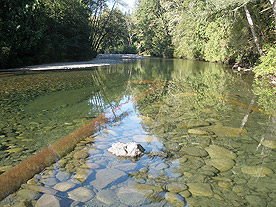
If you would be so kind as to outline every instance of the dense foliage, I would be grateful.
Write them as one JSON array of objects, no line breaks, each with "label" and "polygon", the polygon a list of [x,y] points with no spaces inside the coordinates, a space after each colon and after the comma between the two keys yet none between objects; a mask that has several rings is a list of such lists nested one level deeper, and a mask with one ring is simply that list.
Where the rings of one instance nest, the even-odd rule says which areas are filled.
[{"label": "dense foliage", "polygon": [[[156,49],[158,52],[153,53],[157,55],[163,54],[169,48],[171,48],[170,39],[173,42],[174,56],[192,59],[198,59],[208,61],[230,63],[238,62],[239,64],[250,65],[254,64],[260,55],[259,50],[265,45],[273,45],[276,39],[273,8],[270,4],[274,1],[260,0],[251,1],[239,0],[226,1],[214,0],[207,0],[203,1],[193,0],[165,0],[157,1],[151,0],[149,1],[139,0],[136,12],[137,23],[139,27],[140,52],[149,50],[150,55],[152,50]],[[165,44],[165,46],[160,47],[156,42],[160,44]]]},{"label": "dense foliage", "polygon": [[[120,3],[116,0],[111,1],[103,0],[19,0],[1,0],[0,15],[0,68],[16,67],[44,63],[62,61],[75,61],[89,59],[95,56],[100,49],[104,50],[110,47],[118,47],[121,45],[128,45],[128,32],[125,21],[125,15],[120,11],[114,8]],[[113,6],[110,10],[108,7],[108,2]]]},{"label": "dense foliage", "polygon": [[90,49],[89,38],[90,32],[88,14],[86,7],[80,0],[26,0],[22,1],[10,0],[6,0],[1,3],[1,34],[0,40],[1,42],[1,48],[0,55],[2,68],[8,66],[16,67],[17,66],[42,63],[54,61],[73,60],[77,60],[84,59],[90,56],[91,51]]}]

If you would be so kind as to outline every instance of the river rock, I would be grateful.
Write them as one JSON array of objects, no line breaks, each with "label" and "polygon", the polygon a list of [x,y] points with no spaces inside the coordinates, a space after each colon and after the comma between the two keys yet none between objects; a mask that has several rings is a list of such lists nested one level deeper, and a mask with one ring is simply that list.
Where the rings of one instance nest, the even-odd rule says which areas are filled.
[{"label": "river rock", "polygon": [[88,189],[83,187],[78,187],[80,188],[75,189],[72,191],[68,192],[68,194],[69,198],[75,201],[86,202],[89,200],[91,200],[95,195],[96,194],[92,191]]},{"label": "river rock", "polygon": [[16,197],[20,197],[20,198],[32,200],[33,199],[38,199],[39,197],[39,193],[35,191],[26,189],[22,189],[18,191],[16,195],[18,196]]},{"label": "river rock", "polygon": [[266,147],[268,148],[275,149],[276,149],[276,141],[270,140],[264,140],[260,142],[262,143],[261,144]]},{"label": "river rock", "polygon": [[141,193],[136,191],[136,190],[129,186],[125,186],[127,187],[121,187],[117,192],[117,197],[119,198],[120,202],[129,206],[138,206],[145,205],[147,202],[147,200],[145,196]]},{"label": "river rock", "polygon": [[208,154],[205,150],[200,148],[194,147],[182,147],[180,152],[184,152],[186,154],[197,157],[206,157]]},{"label": "river rock", "polygon": [[52,195],[44,194],[38,199],[38,200],[35,206],[38,207],[51,207],[56,206],[54,207],[59,207],[60,205],[59,199]]},{"label": "river rock", "polygon": [[168,193],[165,193],[165,198],[169,203],[173,204],[173,206],[177,207],[181,207],[185,206],[185,200],[181,195],[170,192],[166,192]]},{"label": "river rock", "polygon": [[224,172],[228,171],[229,170],[234,166],[235,162],[233,160],[229,159],[220,159],[216,158],[214,159],[207,160],[204,162],[208,165],[210,165],[218,169],[219,171]]},{"label": "river rock", "polygon": [[41,180],[41,184],[42,183],[48,186],[53,186],[57,183],[57,179],[53,178],[49,177],[51,178],[48,178]]},{"label": "river rock", "polygon": [[245,199],[249,202],[250,206],[266,206],[266,201],[262,198],[258,196],[254,195],[247,195],[246,194]]},{"label": "river rock", "polygon": [[205,121],[187,121],[189,122],[184,122],[178,125],[178,128],[183,129],[197,128],[200,127],[209,126],[210,124],[209,122]]},{"label": "river rock", "polygon": [[92,174],[93,171],[88,169],[80,169],[79,172],[78,170],[74,176],[74,178],[80,181],[80,182],[84,182],[88,177],[88,176]]},{"label": "river rock", "polygon": [[68,172],[64,171],[62,171],[58,172],[55,176],[59,181],[64,181],[68,179],[70,175]]},{"label": "river rock", "polygon": [[126,175],[124,172],[117,169],[110,169],[106,168],[108,169],[104,169],[97,171],[96,175],[96,179],[90,183],[94,188],[98,189],[102,189],[108,185],[114,182],[118,179]]},{"label": "river rock", "polygon": [[17,153],[23,151],[23,148],[13,148],[11,149],[5,150],[5,152],[12,153]]},{"label": "river rock", "polygon": [[117,197],[115,193],[111,190],[107,189],[108,190],[103,190],[99,191],[96,195],[96,198],[100,201],[106,204],[111,204],[116,202],[117,201]]},{"label": "river rock", "polygon": [[265,177],[267,175],[273,174],[273,171],[269,168],[262,166],[245,166],[241,168],[241,170],[243,173],[248,174],[253,177]]},{"label": "river rock", "polygon": [[235,159],[237,157],[236,154],[229,150],[225,148],[221,147],[217,145],[210,145],[210,146],[205,148],[205,149],[208,153],[211,158],[215,158],[222,159],[220,158]]},{"label": "river rock", "polygon": [[14,167],[12,166],[3,166],[1,167],[0,168],[0,174],[4,172],[8,171]]},{"label": "river rock", "polygon": [[194,196],[201,196],[210,197],[214,195],[214,194],[211,188],[210,184],[206,183],[190,183],[188,184],[187,184],[189,188],[189,190],[192,194]]},{"label": "river rock", "polygon": [[78,151],[73,155],[74,159],[79,159],[77,160],[82,159],[83,159],[89,156],[88,152],[86,151],[88,150],[80,150],[82,151]]},{"label": "river rock", "polygon": [[54,189],[59,191],[64,192],[69,190],[75,187],[76,184],[75,184],[71,182],[63,182],[56,184],[54,187]]},{"label": "river rock", "polygon": [[215,133],[217,136],[222,137],[230,137],[228,138],[240,137],[246,134],[247,132],[247,130],[239,128],[228,127],[221,125],[213,125],[209,127],[208,126],[208,131],[209,130]]},{"label": "river rock", "polygon": [[196,129],[189,129],[188,132],[189,134],[198,135],[208,135],[208,132],[204,130]]},{"label": "river rock", "polygon": [[169,192],[178,193],[182,191],[187,190],[187,186],[185,184],[175,183],[171,183],[167,185],[167,189]]},{"label": "river rock", "polygon": [[143,153],[145,150],[141,145],[134,142],[131,142],[124,144],[120,142],[116,142],[118,143],[113,143],[111,148],[108,149],[108,151],[116,156],[131,157],[137,157],[143,155]]}]

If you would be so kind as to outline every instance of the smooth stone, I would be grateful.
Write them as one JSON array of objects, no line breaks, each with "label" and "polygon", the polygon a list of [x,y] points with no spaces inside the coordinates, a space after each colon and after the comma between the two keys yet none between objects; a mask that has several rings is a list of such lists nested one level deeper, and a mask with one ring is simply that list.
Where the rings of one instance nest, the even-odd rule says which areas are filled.
[{"label": "smooth stone", "polygon": [[181,207],[185,206],[185,200],[181,195],[170,192],[166,192],[168,193],[165,193],[165,198],[168,202],[172,204],[176,207]]},{"label": "smooth stone", "polygon": [[187,198],[191,196],[191,195],[190,191],[186,190],[184,191],[178,193],[178,194],[185,198]]},{"label": "smooth stone", "polygon": [[189,155],[191,156],[202,157],[206,157],[208,154],[205,150],[200,148],[194,147],[182,147],[180,151],[180,152],[184,152],[184,153]]},{"label": "smooth stone", "polygon": [[52,186],[56,184],[57,184],[57,179],[53,178],[49,177],[51,178],[48,178],[41,180],[41,184],[42,183],[48,186]]},{"label": "smooth stone", "polygon": [[235,162],[231,159],[216,159],[218,158],[214,159],[207,160],[204,162],[208,165],[210,165],[218,169],[219,171],[224,172],[228,171],[229,170],[234,166]]},{"label": "smooth stone", "polygon": [[116,169],[103,169],[98,171],[97,171],[96,175],[96,179],[94,181],[90,182],[91,185],[97,189],[102,189],[108,185],[114,182],[118,179],[126,175],[123,171]]},{"label": "smooth stone", "polygon": [[210,146],[205,148],[205,149],[208,153],[211,158],[219,158],[219,159],[221,158],[226,159],[224,158],[229,159],[236,159],[236,154],[229,150],[220,146],[216,145],[210,145]]},{"label": "smooth stone", "polygon": [[17,153],[23,151],[23,148],[11,148],[13,149],[5,150],[5,152],[12,153]]},{"label": "smooth stone", "polygon": [[266,201],[260,197],[255,195],[249,195],[245,196],[245,199],[249,202],[250,206],[261,206],[259,207],[263,206],[266,206]]},{"label": "smooth stone", "polygon": [[218,182],[218,186],[222,188],[230,188],[232,186],[231,183],[223,181],[219,181],[221,182]]},{"label": "smooth stone", "polygon": [[79,187],[79,188],[73,190],[69,192],[68,193],[69,198],[75,201],[86,202],[92,199],[95,195],[96,194],[92,191],[88,189],[83,187]]},{"label": "smooth stone", "polygon": [[55,176],[59,181],[64,181],[68,179],[69,179],[70,174],[69,173],[65,171],[60,171],[62,172],[58,172]]},{"label": "smooth stone", "polygon": [[188,183],[189,190],[193,196],[197,196],[212,197],[214,194],[210,185],[211,184],[205,183]]},{"label": "smooth stone", "polygon": [[178,128],[183,129],[187,129],[200,127],[209,126],[210,124],[209,122],[205,121],[187,121],[189,122],[184,122],[178,125]]},{"label": "smooth stone", "polygon": [[75,179],[79,180],[80,182],[84,182],[88,177],[90,175],[94,172],[93,171],[88,169],[80,169],[80,170],[76,172],[76,174],[72,177]]},{"label": "smooth stone", "polygon": [[239,193],[244,192],[244,187],[240,185],[235,185],[237,186],[233,186],[232,191],[236,193]]},{"label": "smooth stone", "polygon": [[60,205],[59,199],[52,195],[44,194],[38,199],[38,200],[35,206],[38,207],[59,207]]},{"label": "smooth stone", "polygon": [[276,141],[270,140],[264,140],[260,142],[262,143],[261,144],[266,147],[268,148],[275,149],[276,149]]},{"label": "smooth stone", "polygon": [[57,191],[48,187],[41,186],[35,185],[26,184],[22,184],[21,187],[25,189],[29,189],[30,190],[35,191],[46,194],[54,195],[58,192]]},{"label": "smooth stone", "polygon": [[203,130],[197,129],[189,129],[188,132],[189,134],[198,135],[208,135],[208,132]]},{"label": "smooth stone", "polygon": [[106,204],[111,204],[116,202],[117,201],[117,197],[115,193],[111,190],[107,189],[108,190],[103,190],[99,191],[96,195],[96,198],[100,201]]},{"label": "smooth stone", "polygon": [[138,190],[140,192],[144,192],[148,191],[155,192],[163,192],[163,190],[161,186],[157,185],[141,184],[138,183],[134,185],[134,188]]},{"label": "smooth stone", "polygon": [[54,189],[59,191],[64,192],[69,190],[75,187],[77,185],[71,182],[62,182],[57,184],[54,186]]},{"label": "smooth stone", "polygon": [[126,187],[121,187],[117,192],[117,197],[119,198],[120,202],[129,206],[138,206],[145,205],[146,203],[146,198],[143,193],[138,192],[134,189],[128,186]]},{"label": "smooth stone", "polygon": [[174,193],[178,193],[182,191],[187,190],[187,186],[185,184],[175,183],[171,183],[167,185],[167,190],[170,192]]},{"label": "smooth stone", "polygon": [[135,163],[126,163],[122,164],[119,164],[114,166],[114,168],[119,169],[124,169],[122,170],[127,171],[134,170],[137,166],[137,164]]},{"label": "smooth stone", "polygon": [[233,181],[231,179],[224,177],[213,177],[213,180],[220,181],[229,182]]},{"label": "smooth stone", "polygon": [[87,158],[89,155],[87,150],[80,150],[82,151],[77,151],[73,156],[73,158],[78,160],[81,159]]},{"label": "smooth stone", "polygon": [[20,190],[16,193],[17,198],[18,197],[20,197],[24,199],[35,200],[39,198],[39,193],[35,191],[26,189],[22,189]]},{"label": "smooth stone", "polygon": [[267,175],[273,174],[273,171],[269,168],[262,166],[245,166],[241,168],[242,173],[248,174],[253,177],[265,177]]},{"label": "smooth stone", "polygon": [[232,138],[236,137],[240,137],[246,134],[247,132],[247,130],[238,128],[228,127],[220,125],[213,125],[209,127],[208,126],[208,131],[209,130],[215,133],[217,136],[222,137],[228,137]]}]

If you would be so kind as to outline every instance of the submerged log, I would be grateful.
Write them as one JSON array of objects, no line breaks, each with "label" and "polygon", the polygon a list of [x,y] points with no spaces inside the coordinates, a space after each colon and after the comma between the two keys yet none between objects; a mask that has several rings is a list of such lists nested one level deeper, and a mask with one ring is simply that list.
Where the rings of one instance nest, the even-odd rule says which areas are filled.
[{"label": "submerged log", "polygon": [[121,106],[131,101],[135,103],[135,102],[151,93],[164,85],[164,83],[160,83],[145,91],[141,93],[132,99],[121,105],[101,115],[77,130],[66,136],[42,150],[42,151],[22,162],[8,171],[0,175],[0,200],[1,200],[10,194],[14,192],[24,183],[30,179],[36,174],[41,172],[45,167],[49,166],[57,160],[64,156],[68,153],[73,150],[77,143],[89,136],[90,136],[104,127],[106,123],[112,122],[118,116],[115,112],[120,111]]}]

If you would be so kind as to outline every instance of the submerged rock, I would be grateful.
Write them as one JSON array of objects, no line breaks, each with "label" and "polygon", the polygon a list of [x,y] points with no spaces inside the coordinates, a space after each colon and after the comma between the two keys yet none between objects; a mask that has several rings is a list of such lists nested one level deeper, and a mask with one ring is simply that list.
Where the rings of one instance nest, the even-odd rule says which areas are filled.
[{"label": "submerged rock", "polygon": [[194,196],[201,196],[210,197],[214,195],[214,194],[211,188],[210,184],[206,183],[190,183],[186,185],[190,186],[189,187],[189,190],[192,194]]},{"label": "submerged rock", "polygon": [[217,145],[211,145],[208,147],[204,149],[208,152],[208,153],[211,158],[217,158],[221,159],[219,158],[235,159],[237,157],[236,154],[229,150],[225,148],[221,147]]},{"label": "submerged rock", "polygon": [[220,159],[216,158],[214,159],[206,160],[206,164],[209,165],[210,165],[218,169],[219,171],[224,172],[228,171],[229,170],[234,166],[235,162],[233,160],[229,159]]},{"label": "submerged rock", "polygon": [[240,137],[246,134],[247,132],[247,130],[239,128],[228,127],[220,125],[213,125],[209,127],[208,126],[208,131],[209,130],[213,132],[218,136],[221,137],[231,137],[229,138],[234,137],[232,138],[236,137]]},{"label": "submerged rock", "polygon": [[248,174],[253,177],[265,177],[267,175],[273,174],[273,171],[269,168],[262,166],[245,166],[241,168],[241,170],[243,173]]},{"label": "submerged rock", "polygon": [[130,142],[125,144],[120,142],[116,142],[118,143],[113,143],[111,148],[108,149],[108,151],[116,156],[131,157],[137,157],[143,155],[143,153],[145,150],[141,145],[134,142]]},{"label": "submerged rock", "polygon": [[165,195],[165,199],[170,203],[177,207],[179,206],[180,207],[185,206],[185,200],[181,195],[170,192],[167,192]]},{"label": "submerged rock", "polygon": [[262,145],[268,148],[275,149],[276,149],[276,141],[270,140],[263,140],[262,142],[261,140],[261,145]]},{"label": "submerged rock", "polygon": [[52,206],[58,207],[60,206],[60,202],[59,202],[58,198],[55,197],[55,196],[47,194],[43,194],[37,202],[35,206],[38,207],[54,207]]},{"label": "submerged rock", "polygon": [[88,189],[83,187],[80,187],[72,191],[68,192],[69,198],[73,200],[82,202],[86,202],[91,199],[95,196],[95,193],[92,191]]}]

